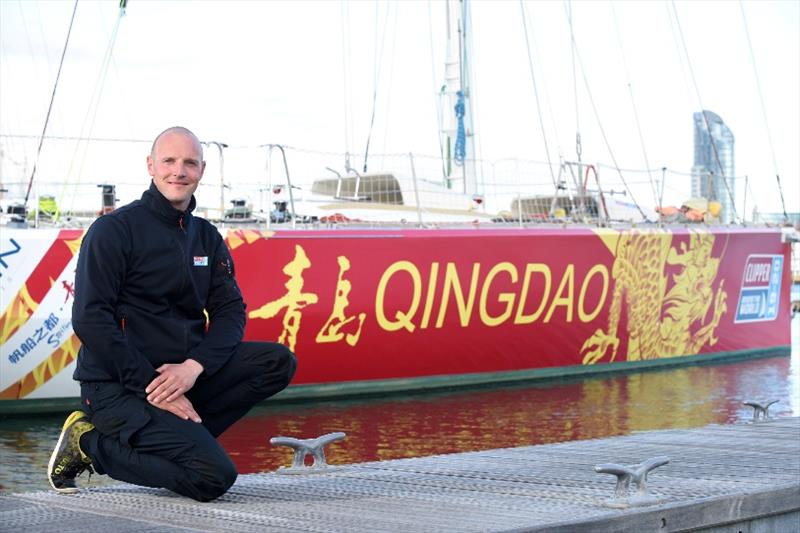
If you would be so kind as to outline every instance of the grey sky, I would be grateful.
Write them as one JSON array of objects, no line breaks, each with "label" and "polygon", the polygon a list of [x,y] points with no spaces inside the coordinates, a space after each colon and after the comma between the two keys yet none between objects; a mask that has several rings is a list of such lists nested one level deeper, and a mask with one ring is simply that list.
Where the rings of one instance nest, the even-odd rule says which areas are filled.
[{"label": "grey sky", "polygon": [[[369,127],[376,78],[377,102],[370,152],[438,154],[436,94],[444,79],[444,4],[440,2],[257,2],[158,2],[130,0],[120,24],[107,77],[99,79],[106,49],[118,19],[117,1],[80,1],[48,134],[148,140],[165,127],[178,123],[193,129],[202,139],[226,142],[226,179],[248,178],[263,170],[263,161],[244,149],[273,141],[310,150],[363,153]],[[528,2],[525,6],[550,159],[575,159],[575,128],[580,127],[584,162],[612,163],[612,154],[622,168],[646,168],[633,116],[630,83],[651,168],[667,167],[677,173],[668,182],[676,199],[686,190],[692,162],[692,113],[704,106],[720,115],[736,135],[736,175],[748,177],[761,210],[779,210],[775,172],[740,10],[746,15],[788,211],[800,211],[800,1],[734,1],[670,2]],[[471,50],[477,156],[489,160],[514,158],[547,161],[534,98],[519,2],[471,2]],[[0,0],[0,134],[40,134],[73,5],[69,1]],[[144,182],[146,146],[89,147],[64,141],[45,144],[40,169],[43,180],[81,179],[84,184],[105,181]],[[2,137],[4,181],[13,181],[31,167],[33,141]],[[570,4],[578,50],[599,119],[595,115],[579,69],[577,107],[566,11]],[[299,170],[324,174],[322,162],[319,167]],[[208,173],[217,172],[211,151]],[[341,156],[329,163],[341,167]]]}]

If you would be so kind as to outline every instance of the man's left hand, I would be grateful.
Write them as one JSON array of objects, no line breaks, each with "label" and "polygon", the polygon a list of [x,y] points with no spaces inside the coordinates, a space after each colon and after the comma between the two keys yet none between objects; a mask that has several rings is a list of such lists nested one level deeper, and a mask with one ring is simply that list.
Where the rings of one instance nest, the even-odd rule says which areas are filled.
[{"label": "man's left hand", "polygon": [[146,387],[145,391],[148,395],[147,400],[152,403],[170,402],[181,396],[192,388],[198,376],[202,373],[203,369],[202,365],[193,359],[189,359],[179,364],[164,364],[155,370],[160,374]]},{"label": "man's left hand", "polygon": [[197,423],[201,423],[202,421],[199,415],[195,410],[189,399],[185,395],[181,395],[173,401],[167,401],[158,403],[152,402],[154,406],[172,413],[180,418],[186,420],[190,420]]}]

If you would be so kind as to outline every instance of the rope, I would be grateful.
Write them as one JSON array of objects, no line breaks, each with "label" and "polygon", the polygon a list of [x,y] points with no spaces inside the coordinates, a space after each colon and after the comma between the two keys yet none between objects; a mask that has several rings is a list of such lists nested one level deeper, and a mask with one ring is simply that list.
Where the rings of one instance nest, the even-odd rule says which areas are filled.
[{"label": "rope", "polygon": [[[480,113],[475,111],[473,107],[474,102],[479,101],[478,92],[478,76],[473,76],[470,69],[474,68],[475,64],[467,61],[467,50],[474,50],[474,43],[471,30],[472,19],[470,2],[465,1],[463,5],[464,33],[464,39],[465,43],[463,56],[464,58],[464,78],[467,84],[470,97],[466,102],[468,108],[466,111],[470,118],[470,122],[473,130],[472,139],[472,149],[474,153],[472,157],[476,181],[474,186],[478,187],[478,180],[480,180],[480,188],[482,191],[485,185],[484,180],[483,167],[476,164],[482,152],[481,136],[474,135],[474,131],[481,131],[480,126]],[[469,27],[470,31],[466,31]]]},{"label": "rope", "polygon": [[466,135],[464,122],[465,108],[465,99],[463,91],[460,90],[456,92],[458,99],[454,107],[457,120],[457,125],[456,140],[454,148],[454,154],[453,158],[456,165],[463,165],[464,163],[466,152]]},{"label": "rope", "polygon": [[733,212],[734,220],[738,222],[739,218],[736,208],[733,194],[730,188],[723,169],[716,144],[711,133],[710,126],[702,101],[687,48],[674,0],[670,0],[676,22],[679,35],[686,59],[690,74],[691,79],[693,84],[706,128],[715,158],[717,164],[726,190],[731,200],[731,208]]},{"label": "rope", "polygon": [[68,45],[75,16],[77,10],[78,0],[75,0],[67,35],[63,49],[52,93],[41,136],[39,142],[30,179],[28,184],[23,206],[26,210],[32,185],[35,177],[38,162],[54,102],[56,92]]},{"label": "rope", "polygon": [[526,16],[524,1],[520,0],[520,6],[522,13],[522,17],[523,29],[525,34],[526,46],[529,64],[529,68],[532,81],[540,126],[548,163],[548,166],[555,190],[557,190],[557,182],[552,166],[544,123],[542,115],[533,63],[532,54],[528,36],[527,21],[527,14]]},{"label": "rope", "polygon": [[755,78],[763,117],[776,178],[781,201],[785,223],[789,221],[783,194],[771,132],[768,121],[763,94],[757,69],[755,57],[752,46],[746,17],[742,1],[739,0],[739,4],[752,65]]},{"label": "rope", "polygon": [[[460,83],[461,89],[456,92],[457,101],[454,107],[457,121],[456,141],[454,147],[453,159],[455,164],[463,167],[466,159],[466,128],[464,123],[466,112],[466,106],[465,95],[463,88],[469,81],[467,69],[468,64],[467,59],[466,41],[467,29],[466,2],[462,7],[461,20],[462,24],[461,31],[462,36],[459,40],[460,74]],[[466,167],[464,170],[464,181],[463,185],[466,191],[467,184],[466,181]]]}]

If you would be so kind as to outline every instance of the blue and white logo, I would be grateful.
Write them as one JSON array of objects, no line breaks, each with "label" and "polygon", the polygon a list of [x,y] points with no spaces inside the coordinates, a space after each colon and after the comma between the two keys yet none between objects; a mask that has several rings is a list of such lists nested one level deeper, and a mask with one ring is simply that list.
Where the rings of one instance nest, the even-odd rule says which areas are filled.
[{"label": "blue and white logo", "polygon": [[782,255],[749,255],[746,262],[735,319],[735,323],[742,323],[775,320],[778,314],[784,259]]}]

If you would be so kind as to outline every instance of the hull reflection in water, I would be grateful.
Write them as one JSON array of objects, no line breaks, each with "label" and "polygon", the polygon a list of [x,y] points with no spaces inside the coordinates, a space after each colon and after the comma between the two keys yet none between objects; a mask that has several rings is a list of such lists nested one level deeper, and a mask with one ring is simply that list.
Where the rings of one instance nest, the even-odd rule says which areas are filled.
[{"label": "hull reflection in water", "polygon": [[[271,471],[290,464],[291,451],[271,446],[268,438],[279,435],[308,438],[335,431],[347,432],[347,440],[332,444],[326,454],[331,464],[339,464],[516,446],[621,435],[634,431],[699,426],[711,423],[750,421],[753,411],[740,403],[747,399],[779,399],[769,412],[773,416],[800,416],[800,317],[792,321],[792,357],[774,357],[719,365],[697,366],[578,381],[489,389],[354,401],[330,401],[322,403],[266,404],[256,409],[220,438],[242,473]],[[46,465],[64,418],[60,416],[0,418],[0,493],[49,490],[45,475]],[[105,476],[92,476],[91,487],[118,483]]]},{"label": "hull reflection in water", "polygon": [[268,438],[279,435],[309,438],[336,431],[345,431],[347,440],[330,445],[327,454],[330,463],[339,464],[519,446],[622,435],[636,431],[703,426],[708,424],[740,422],[752,419],[752,409],[741,404],[744,399],[779,399],[769,412],[771,416],[800,416],[800,386],[797,340],[798,320],[793,325],[793,355],[711,366],[698,366],[546,385],[443,393],[405,398],[268,406],[257,409],[222,436],[221,440],[242,473],[269,471],[290,464],[291,454],[289,448],[274,448]]}]

